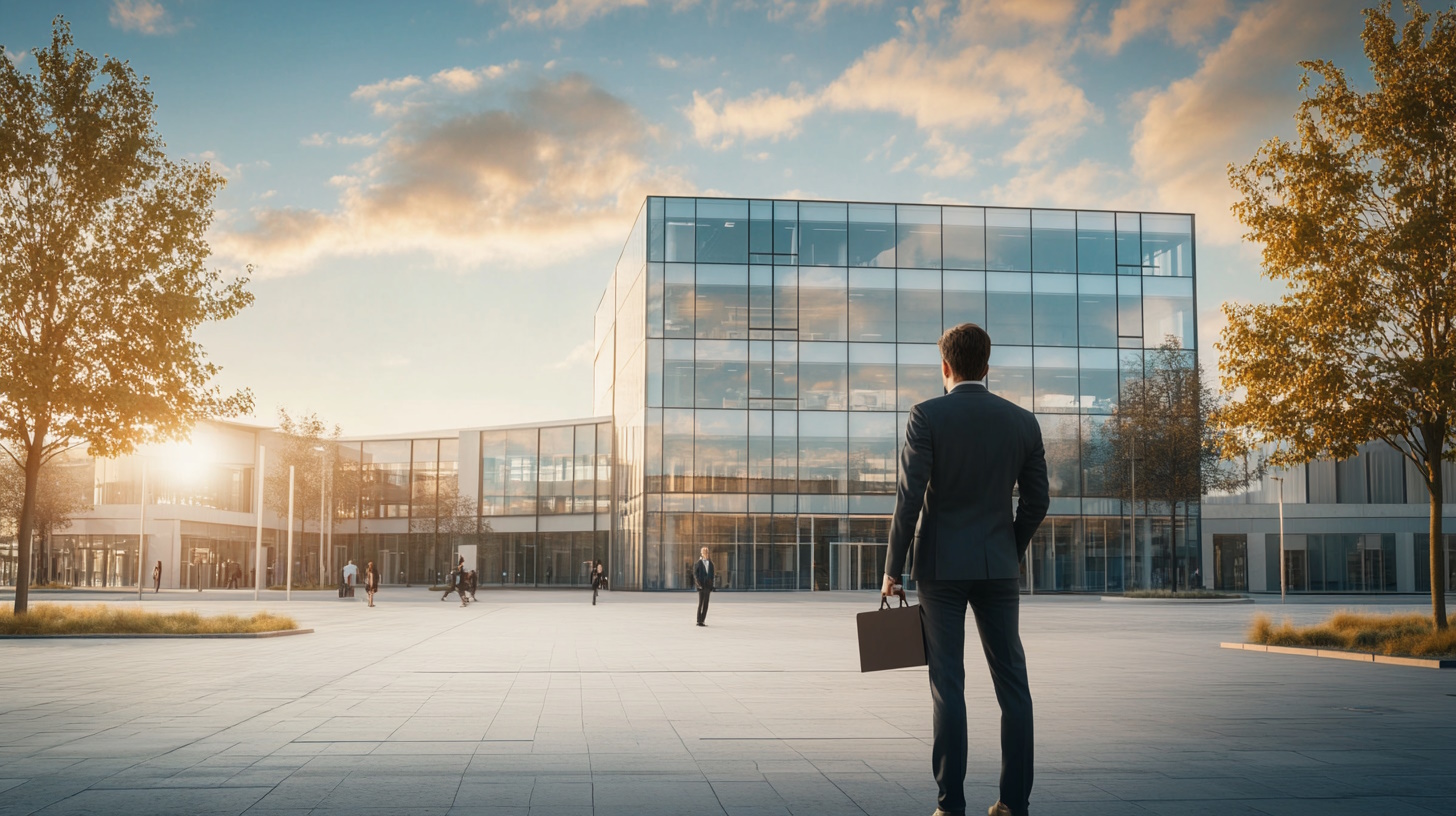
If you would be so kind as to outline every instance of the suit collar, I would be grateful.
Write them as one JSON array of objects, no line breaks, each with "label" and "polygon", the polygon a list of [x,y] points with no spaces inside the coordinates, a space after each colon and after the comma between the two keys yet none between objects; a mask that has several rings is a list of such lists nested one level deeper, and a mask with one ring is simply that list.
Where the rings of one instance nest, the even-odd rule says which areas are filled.
[{"label": "suit collar", "polygon": [[976,381],[962,381],[955,386],[950,393],[969,392],[979,391],[984,392],[988,390],[983,383]]}]

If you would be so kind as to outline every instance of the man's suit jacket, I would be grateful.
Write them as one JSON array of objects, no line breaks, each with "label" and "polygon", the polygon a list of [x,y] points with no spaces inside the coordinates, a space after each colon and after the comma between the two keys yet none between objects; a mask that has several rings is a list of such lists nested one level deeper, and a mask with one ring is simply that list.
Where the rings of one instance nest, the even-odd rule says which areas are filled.
[{"label": "man's suit jacket", "polygon": [[694,578],[696,586],[700,589],[712,589],[715,575],[715,571],[711,561],[704,562],[701,558],[694,563]]},{"label": "man's suit jacket", "polygon": [[[1033,414],[989,392],[980,383],[960,383],[948,394],[918,403],[910,412],[900,463],[886,574],[899,579],[910,556],[911,577],[918,580],[1016,579],[1020,560],[1049,506],[1048,481],[1041,430]],[[1013,487],[1019,488],[1015,515],[1012,511]]]}]

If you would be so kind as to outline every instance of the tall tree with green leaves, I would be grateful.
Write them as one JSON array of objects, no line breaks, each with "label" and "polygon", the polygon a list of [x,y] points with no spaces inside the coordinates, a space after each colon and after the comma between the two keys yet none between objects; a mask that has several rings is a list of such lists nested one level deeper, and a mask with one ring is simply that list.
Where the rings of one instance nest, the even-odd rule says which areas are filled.
[{"label": "tall tree with green leaves", "polygon": [[1218,418],[1226,428],[1245,427],[1278,446],[1270,462],[1290,466],[1323,457],[1349,458],[1367,441],[1383,440],[1402,453],[1421,474],[1428,492],[1432,613],[1438,630],[1447,626],[1442,538],[1442,460],[1456,457],[1456,169],[1456,11],[1427,14],[1416,1],[1404,4],[1409,21],[1398,27],[1388,0],[1365,12],[1363,43],[1374,86],[1364,91],[1353,88],[1344,71],[1325,59],[1302,62],[1304,99],[1295,114],[1296,140],[1270,139],[1245,166],[1230,166],[1230,180],[1242,197],[1232,210],[1248,229],[1247,238],[1263,246],[1263,275],[1287,286],[1277,303],[1252,305],[1224,304],[1229,323],[1220,342],[1225,388],[1240,395]]},{"label": "tall tree with green leaves", "polygon": [[248,391],[225,395],[211,382],[219,370],[194,339],[195,328],[206,322],[230,318],[252,302],[244,277],[229,280],[204,265],[211,251],[204,237],[213,217],[212,201],[225,181],[205,164],[169,160],[154,121],[155,104],[146,77],[138,77],[128,63],[107,56],[104,63],[74,46],[68,23],[57,17],[50,47],[34,49],[35,72],[22,72],[14,61],[0,57],[0,439],[26,478],[20,518],[15,613],[27,611],[37,493],[42,466],[74,443],[85,442],[94,456],[122,456],[144,441],[184,437],[201,418],[237,415],[252,409]]}]

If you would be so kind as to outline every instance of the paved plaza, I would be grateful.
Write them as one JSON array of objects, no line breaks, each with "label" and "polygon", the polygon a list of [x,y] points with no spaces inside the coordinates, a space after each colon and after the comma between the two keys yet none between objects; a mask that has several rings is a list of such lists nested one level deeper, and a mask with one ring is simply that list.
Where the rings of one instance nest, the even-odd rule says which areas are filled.
[{"label": "paved plaza", "polygon": [[[924,669],[859,674],[853,615],[876,604],[866,593],[715,595],[707,629],[693,626],[695,594],[607,593],[595,609],[581,591],[482,591],[472,607],[440,602],[424,589],[387,588],[374,609],[324,593],[269,594],[261,606],[289,613],[316,634],[253,640],[0,640],[0,814],[416,814],[494,816],[685,814],[925,816],[935,808],[930,766],[930,705]],[[1219,640],[1238,640],[1255,611],[1281,612],[1277,603],[1211,606],[1111,603],[1092,597],[1024,598],[1023,624],[1038,718],[1033,814],[1420,815],[1456,812],[1456,672],[1221,650]],[[968,794],[973,814],[996,799],[997,717],[989,680],[975,649],[967,671],[972,725]],[[251,591],[147,595],[147,608],[242,612],[256,610]],[[1348,598],[1290,604],[1288,615],[1304,623],[1360,601]],[[1384,599],[1375,608],[1425,609],[1418,599]],[[108,598],[72,591],[39,595],[40,601]]]}]

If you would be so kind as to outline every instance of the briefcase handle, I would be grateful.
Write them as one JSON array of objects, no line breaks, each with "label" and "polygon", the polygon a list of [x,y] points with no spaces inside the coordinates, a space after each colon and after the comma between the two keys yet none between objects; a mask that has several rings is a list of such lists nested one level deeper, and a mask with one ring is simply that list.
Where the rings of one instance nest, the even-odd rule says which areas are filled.
[{"label": "briefcase handle", "polygon": [[[899,596],[899,608],[903,608],[908,606],[908,604],[903,587],[897,584],[898,592],[894,593]],[[881,596],[881,600],[880,611],[891,609],[888,598],[889,596]]]}]

